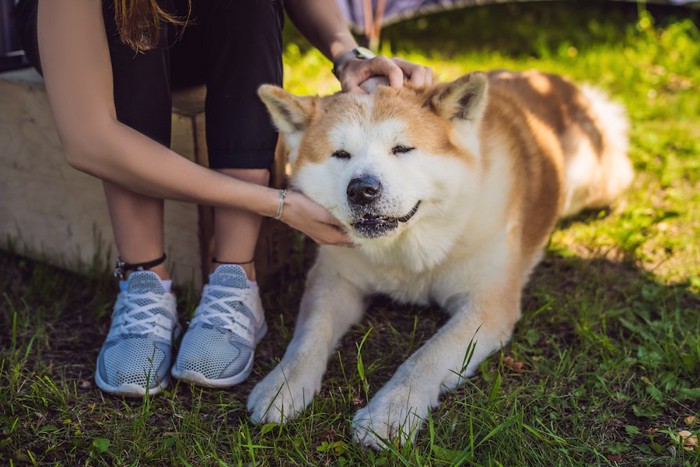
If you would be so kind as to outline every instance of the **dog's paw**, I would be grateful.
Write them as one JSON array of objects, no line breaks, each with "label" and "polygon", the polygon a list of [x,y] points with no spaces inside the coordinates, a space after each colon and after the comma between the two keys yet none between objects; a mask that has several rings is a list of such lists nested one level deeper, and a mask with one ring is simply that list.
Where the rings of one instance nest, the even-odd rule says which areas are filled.
[{"label": "dog's paw", "polygon": [[286,372],[280,363],[260,382],[253,389],[248,399],[247,407],[252,420],[257,423],[268,422],[280,422],[293,418],[305,408],[311,401],[313,397],[320,389],[320,378],[316,378],[311,375],[292,370]]},{"label": "dog's paw", "polygon": [[401,445],[414,441],[417,433],[430,410],[430,401],[411,395],[409,388],[399,387],[387,391],[383,389],[372,399],[368,405],[357,412],[353,418],[352,427],[354,432],[353,437],[356,442],[374,449],[383,449],[397,441]]}]

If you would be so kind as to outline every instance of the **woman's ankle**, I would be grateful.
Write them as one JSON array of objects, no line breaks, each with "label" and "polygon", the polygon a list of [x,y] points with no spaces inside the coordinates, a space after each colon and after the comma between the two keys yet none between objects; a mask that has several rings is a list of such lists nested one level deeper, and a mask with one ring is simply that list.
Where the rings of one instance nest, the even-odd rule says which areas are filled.
[{"label": "woman's ankle", "polygon": [[172,279],[167,268],[165,264],[162,264],[149,269],[149,271],[154,272],[158,275],[161,280],[168,280]]}]

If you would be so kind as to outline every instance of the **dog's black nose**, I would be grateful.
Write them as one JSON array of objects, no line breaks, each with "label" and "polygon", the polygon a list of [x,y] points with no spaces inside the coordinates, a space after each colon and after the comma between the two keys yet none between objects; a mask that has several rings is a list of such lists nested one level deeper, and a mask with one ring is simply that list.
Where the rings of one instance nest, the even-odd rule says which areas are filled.
[{"label": "dog's black nose", "polygon": [[381,196],[382,188],[381,182],[375,177],[368,175],[366,175],[359,178],[352,179],[349,183],[347,189],[347,197],[350,204],[361,205],[369,204],[376,200]]}]

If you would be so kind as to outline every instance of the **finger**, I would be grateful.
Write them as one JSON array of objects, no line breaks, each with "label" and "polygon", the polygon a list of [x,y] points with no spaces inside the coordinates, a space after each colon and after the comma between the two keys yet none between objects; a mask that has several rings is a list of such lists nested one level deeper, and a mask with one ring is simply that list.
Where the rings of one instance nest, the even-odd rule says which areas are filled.
[{"label": "finger", "polygon": [[321,223],[329,226],[336,229],[342,229],[343,225],[332,213],[325,208],[317,204],[318,208],[318,212],[316,220]]},{"label": "finger", "polygon": [[362,82],[372,76],[366,69],[366,62],[352,61],[343,69],[343,75],[340,80],[341,82],[341,87],[344,92],[360,94],[367,94],[361,87]]},{"label": "finger", "polygon": [[322,229],[326,229],[330,232],[338,232],[343,233],[343,231],[342,227],[338,224],[333,224],[329,222],[328,223],[324,223]]},{"label": "finger", "polygon": [[427,87],[432,86],[434,77],[432,69],[429,67],[418,65],[407,61],[397,57],[392,58],[395,64],[400,67],[411,84],[418,87],[424,86]]},{"label": "finger", "polygon": [[381,75],[387,78],[391,87],[400,88],[403,86],[404,72],[395,62],[383,56],[378,56],[368,62],[370,69],[372,75]]},{"label": "finger", "polygon": [[329,239],[327,243],[326,244],[330,245],[346,247],[354,247],[354,245],[350,239],[346,236],[344,234],[342,235],[336,235]]},{"label": "finger", "polygon": [[389,80],[390,86],[394,88],[399,88],[403,87],[404,73],[397,67],[391,69],[386,76]]},{"label": "finger", "polygon": [[313,237],[313,240],[317,243],[321,245],[351,246],[353,244],[349,237],[341,230],[333,227],[329,227],[323,232]]},{"label": "finger", "polygon": [[343,244],[350,244],[352,243],[346,231],[342,225],[330,225],[331,237],[334,243]]},{"label": "finger", "polygon": [[327,236],[323,237],[322,240],[316,240],[317,243],[321,245],[328,245],[346,247],[353,247],[357,246],[346,236],[347,235],[334,233],[334,234]]},{"label": "finger", "polygon": [[428,86],[426,87],[432,86],[433,82],[433,72],[431,68],[429,67],[425,67],[426,73],[425,81],[426,79],[425,86]]},{"label": "finger", "polygon": [[409,82],[416,87],[422,87],[426,85],[426,69],[423,67],[417,67],[410,75]]}]

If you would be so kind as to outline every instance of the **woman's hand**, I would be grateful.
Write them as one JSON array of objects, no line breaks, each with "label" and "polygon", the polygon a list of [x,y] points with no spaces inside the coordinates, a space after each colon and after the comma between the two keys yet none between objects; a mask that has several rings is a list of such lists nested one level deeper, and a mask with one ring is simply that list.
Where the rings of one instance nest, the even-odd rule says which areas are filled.
[{"label": "woman's hand", "polygon": [[361,87],[362,83],[373,77],[382,76],[386,78],[391,86],[399,88],[403,86],[404,79],[414,86],[418,87],[431,86],[433,79],[433,74],[430,68],[409,62],[400,58],[388,58],[384,56],[378,56],[371,59],[352,59],[343,66],[339,74],[339,79],[344,92],[366,93]]},{"label": "woman's hand", "polygon": [[300,192],[288,191],[286,197],[284,210],[281,220],[290,226],[300,231],[308,236],[317,243],[323,245],[354,246],[349,238],[343,231],[341,223],[325,209]]}]

